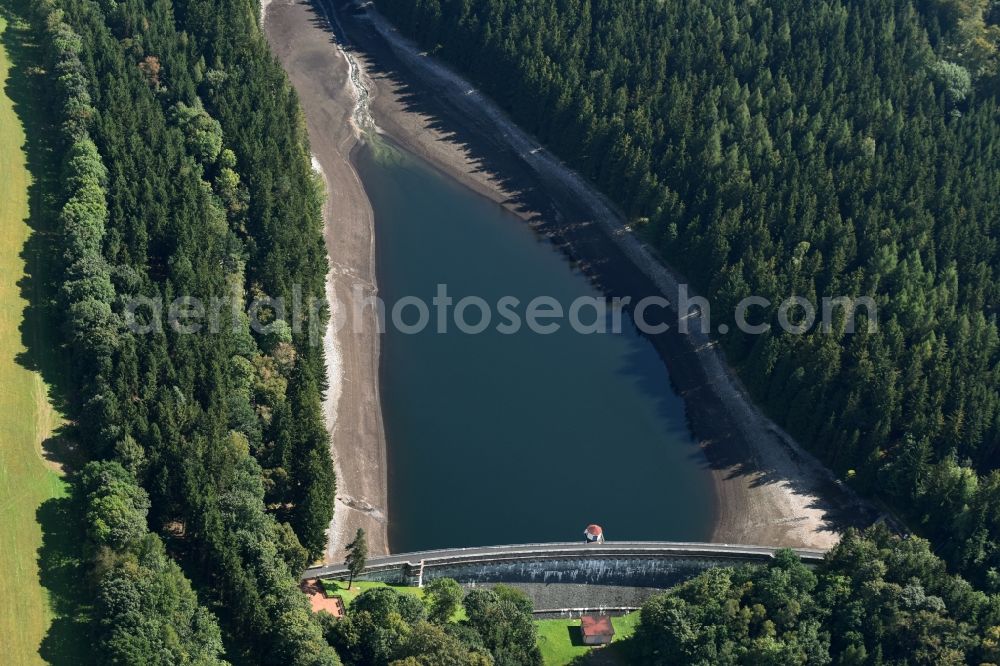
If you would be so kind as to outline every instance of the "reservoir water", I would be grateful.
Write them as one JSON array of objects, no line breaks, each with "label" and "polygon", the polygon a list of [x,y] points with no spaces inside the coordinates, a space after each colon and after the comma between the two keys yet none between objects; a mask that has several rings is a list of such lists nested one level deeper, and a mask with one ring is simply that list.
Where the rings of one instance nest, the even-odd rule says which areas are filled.
[{"label": "reservoir water", "polygon": [[[416,297],[428,305],[430,322],[421,333],[404,332],[389,324],[382,338],[381,393],[389,459],[389,538],[393,553],[441,547],[579,540],[587,523],[601,524],[610,540],[706,540],[711,530],[713,499],[707,464],[688,431],[682,399],[671,388],[667,370],[649,342],[637,333],[626,314],[621,334],[581,334],[562,319],[557,333],[539,334],[522,325],[518,332],[499,332],[497,326],[506,322],[495,305],[504,297],[515,297],[521,306],[509,308],[525,320],[527,303],[540,296],[555,298],[566,311],[578,297],[603,297],[560,251],[511,213],[444,176],[414,156],[380,143],[376,150],[365,146],[357,156],[357,166],[375,213],[379,293],[389,310],[403,297]],[[491,304],[493,322],[484,332],[475,335],[458,330],[450,307],[444,334],[438,331],[438,311],[431,301],[442,284],[455,303],[469,295]],[[418,323],[417,305],[400,310],[406,324]],[[469,306],[464,319],[472,325],[480,321],[480,309]],[[593,308],[582,308],[579,320],[593,322]]]}]

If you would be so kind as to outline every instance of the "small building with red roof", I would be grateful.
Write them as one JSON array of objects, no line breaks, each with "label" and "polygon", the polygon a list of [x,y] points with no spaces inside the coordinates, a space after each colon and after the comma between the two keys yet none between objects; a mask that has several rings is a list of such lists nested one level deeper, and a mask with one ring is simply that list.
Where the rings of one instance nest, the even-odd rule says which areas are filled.
[{"label": "small building with red roof", "polygon": [[615,632],[610,616],[603,616],[585,615],[581,617],[581,630],[582,640],[585,645],[604,645],[612,642]]},{"label": "small building with red roof", "polygon": [[586,527],[584,534],[587,542],[590,543],[603,543],[604,541],[603,529],[599,525],[591,524]]}]

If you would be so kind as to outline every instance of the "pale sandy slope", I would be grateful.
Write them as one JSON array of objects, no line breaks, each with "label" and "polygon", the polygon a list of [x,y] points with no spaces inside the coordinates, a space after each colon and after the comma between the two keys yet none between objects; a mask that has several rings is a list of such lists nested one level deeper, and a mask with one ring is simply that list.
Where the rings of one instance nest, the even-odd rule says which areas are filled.
[{"label": "pale sandy slope", "polygon": [[[298,92],[305,114],[313,153],[324,174],[329,195],[324,211],[326,244],[331,268],[327,284],[328,299],[340,315],[349,316],[346,306],[352,289],[358,284],[369,294],[374,292],[373,214],[365,193],[349,161],[349,152],[358,139],[349,119],[354,105],[346,61],[307,3],[284,0],[272,0],[266,10],[265,30],[272,48],[281,61]],[[337,332],[329,331],[325,341],[330,389],[324,401],[338,481],[337,501],[328,543],[327,562],[342,559],[343,547],[359,526],[366,530],[371,554],[388,553],[386,530],[386,474],[385,445],[378,391],[379,339],[375,322],[370,316],[356,326],[349,322]]]}]

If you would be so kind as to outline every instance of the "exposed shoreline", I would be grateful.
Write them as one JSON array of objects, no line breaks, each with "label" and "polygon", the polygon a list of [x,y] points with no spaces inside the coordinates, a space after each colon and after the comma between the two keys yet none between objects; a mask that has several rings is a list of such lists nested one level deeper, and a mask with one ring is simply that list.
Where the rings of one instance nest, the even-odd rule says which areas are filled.
[{"label": "exposed shoreline", "polygon": [[[362,133],[353,124],[355,101],[350,89],[348,57],[359,66],[372,115],[382,131],[453,179],[503,205],[554,238],[609,293],[676,295],[678,279],[633,235],[610,203],[507,119],[504,113],[450,70],[422,54],[368,7],[366,17],[344,12],[339,25],[358,49],[342,54],[312,6],[292,0],[272,0],[266,25],[269,39],[299,92],[315,152],[333,196],[326,206],[327,244],[331,259],[330,294],[336,296],[338,275],[361,279],[375,289],[371,208],[349,158]],[[827,548],[835,543],[841,526],[870,522],[871,512],[810,455],[752,405],[741,384],[711,340],[697,331],[688,336],[672,333],[653,339],[687,405],[689,422],[706,456],[716,490],[716,518],[711,539],[716,542]],[[371,336],[342,333],[327,342],[328,358],[344,357],[340,378],[332,370],[327,410],[340,486],[327,560],[339,558],[344,541],[359,525],[369,531],[373,555],[387,547],[385,442],[378,405],[378,334],[373,328]],[[369,381],[372,395],[366,396],[358,381]],[[338,401],[334,384],[339,380],[342,391]]]},{"label": "exposed shoreline", "polygon": [[331,306],[331,323],[324,337],[328,386],[323,405],[338,482],[334,518],[330,526],[325,562],[341,560],[344,547],[358,527],[366,530],[371,555],[388,554],[386,522],[387,508],[385,444],[378,388],[379,334],[373,312],[357,327],[351,321],[335,332],[333,323],[337,317],[350,317],[345,306],[355,285],[360,285],[366,295],[375,295],[373,214],[362,185],[350,162],[350,154],[360,136],[352,120],[355,105],[348,61],[337,48],[326,25],[309,4],[300,0],[270,0],[263,16],[266,37],[297,90],[306,119],[315,168],[323,174],[328,195],[324,208],[324,235],[330,267],[325,289]]}]

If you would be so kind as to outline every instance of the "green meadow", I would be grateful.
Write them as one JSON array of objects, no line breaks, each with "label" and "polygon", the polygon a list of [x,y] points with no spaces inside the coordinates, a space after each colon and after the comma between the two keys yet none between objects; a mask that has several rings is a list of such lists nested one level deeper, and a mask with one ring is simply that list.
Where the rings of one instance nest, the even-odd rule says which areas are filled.
[{"label": "green meadow", "polygon": [[2,662],[16,665],[60,661],[64,648],[47,636],[54,621],[60,616],[59,603],[48,590],[52,587],[52,543],[43,526],[56,507],[64,505],[68,489],[56,460],[62,417],[52,403],[50,386],[44,381],[42,368],[58,367],[58,358],[43,360],[38,355],[52,356],[40,315],[45,308],[34,303],[47,280],[35,234],[42,196],[32,173],[39,160],[31,160],[25,119],[38,110],[26,107],[27,99],[36,92],[28,80],[30,68],[20,58],[31,56],[30,34],[5,0],[0,3],[0,208],[0,643],[3,647]]}]

